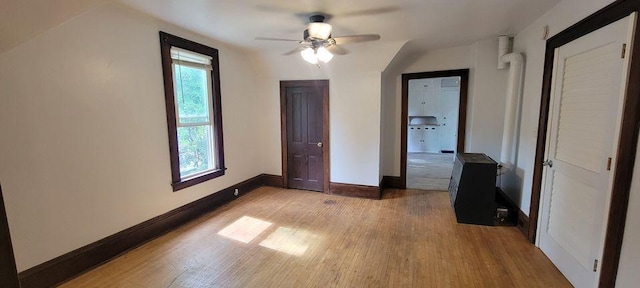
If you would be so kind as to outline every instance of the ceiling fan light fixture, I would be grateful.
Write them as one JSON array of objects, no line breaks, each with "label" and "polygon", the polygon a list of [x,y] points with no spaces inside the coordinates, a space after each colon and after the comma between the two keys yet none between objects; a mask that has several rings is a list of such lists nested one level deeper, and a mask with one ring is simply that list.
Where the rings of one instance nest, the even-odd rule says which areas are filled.
[{"label": "ceiling fan light fixture", "polygon": [[336,55],[345,55],[350,52],[341,46],[347,44],[364,42],[380,40],[380,35],[376,34],[368,34],[352,35],[337,37],[332,37],[332,26],[325,21],[329,15],[318,12],[309,16],[309,23],[303,32],[301,41],[291,39],[287,39],[266,37],[256,37],[256,40],[287,41],[299,42],[299,47],[283,54],[284,55],[291,55],[299,51],[303,59],[308,63],[317,64],[320,62],[328,63]]},{"label": "ceiling fan light fixture", "polygon": [[326,40],[330,37],[332,29],[332,27],[330,24],[321,22],[313,22],[308,25],[308,30],[309,36],[318,39]]},{"label": "ceiling fan light fixture", "polygon": [[321,61],[325,63],[329,62],[333,57],[333,54],[324,47],[321,47],[317,49],[316,54],[319,61]]},{"label": "ceiling fan light fixture", "polygon": [[303,59],[307,62],[313,64],[317,64],[319,59],[318,60],[318,55],[316,55],[316,53],[313,49],[309,47],[301,51],[301,53],[300,53]]}]

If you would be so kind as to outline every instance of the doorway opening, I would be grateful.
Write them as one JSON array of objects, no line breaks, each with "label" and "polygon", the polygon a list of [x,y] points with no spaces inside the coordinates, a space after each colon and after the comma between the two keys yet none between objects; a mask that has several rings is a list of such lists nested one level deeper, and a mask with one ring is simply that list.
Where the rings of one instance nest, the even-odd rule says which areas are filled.
[{"label": "doorway opening", "polygon": [[466,115],[466,106],[468,83],[468,70],[444,71],[402,74],[402,122],[401,179],[407,189],[447,191],[456,153],[463,152]]}]

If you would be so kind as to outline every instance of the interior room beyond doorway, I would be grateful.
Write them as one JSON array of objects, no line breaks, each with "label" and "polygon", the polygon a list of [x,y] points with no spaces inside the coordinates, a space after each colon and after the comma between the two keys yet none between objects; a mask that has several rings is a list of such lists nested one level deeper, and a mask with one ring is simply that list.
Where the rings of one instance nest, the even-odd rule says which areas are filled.
[{"label": "interior room beyond doorway", "polygon": [[407,162],[407,188],[422,190],[447,190],[452,171],[454,158],[457,151],[458,129],[458,120],[461,76],[451,77],[425,78],[408,80],[408,114],[407,141],[408,145]]}]

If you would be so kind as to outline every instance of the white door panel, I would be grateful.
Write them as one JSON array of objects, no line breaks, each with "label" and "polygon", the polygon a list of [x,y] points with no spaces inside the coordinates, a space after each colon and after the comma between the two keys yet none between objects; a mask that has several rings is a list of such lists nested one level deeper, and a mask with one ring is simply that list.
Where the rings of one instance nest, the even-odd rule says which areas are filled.
[{"label": "white door panel", "polygon": [[601,257],[613,172],[607,170],[608,158],[615,160],[622,105],[621,88],[625,78],[628,58],[621,59],[621,50],[624,43],[628,43],[629,30],[635,22],[635,14],[573,41],[556,49],[546,150],[546,158],[554,164],[543,169],[542,205],[540,209],[539,234],[538,244],[542,250],[575,287],[596,287],[600,269],[594,269],[594,261]]}]

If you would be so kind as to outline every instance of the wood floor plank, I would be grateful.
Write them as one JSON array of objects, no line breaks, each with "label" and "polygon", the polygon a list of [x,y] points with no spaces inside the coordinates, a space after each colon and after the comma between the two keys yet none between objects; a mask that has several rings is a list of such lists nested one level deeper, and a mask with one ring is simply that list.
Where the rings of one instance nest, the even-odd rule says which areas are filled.
[{"label": "wood floor plank", "polygon": [[311,192],[270,187],[262,187],[157,239],[135,249],[62,285],[61,287],[523,287],[571,287],[565,278],[537,248],[528,243],[522,234],[514,227],[492,227],[457,224],[446,192],[386,189],[382,200],[350,198]]}]

